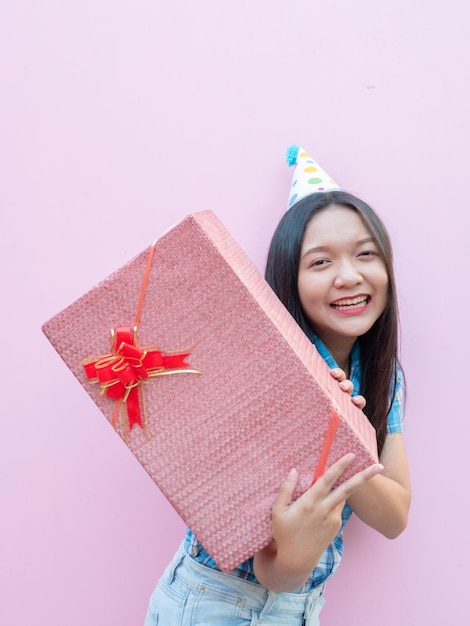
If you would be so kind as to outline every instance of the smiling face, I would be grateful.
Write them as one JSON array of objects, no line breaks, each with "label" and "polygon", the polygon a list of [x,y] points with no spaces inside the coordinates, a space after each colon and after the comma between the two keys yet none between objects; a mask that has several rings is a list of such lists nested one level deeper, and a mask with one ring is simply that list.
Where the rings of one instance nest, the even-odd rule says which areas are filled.
[{"label": "smiling face", "polygon": [[356,211],[345,206],[333,205],[316,213],[307,225],[301,248],[298,277],[298,293],[303,310],[313,329],[331,351],[340,366],[345,364],[356,339],[367,332],[384,311],[388,296],[388,277],[386,267],[373,238]]}]

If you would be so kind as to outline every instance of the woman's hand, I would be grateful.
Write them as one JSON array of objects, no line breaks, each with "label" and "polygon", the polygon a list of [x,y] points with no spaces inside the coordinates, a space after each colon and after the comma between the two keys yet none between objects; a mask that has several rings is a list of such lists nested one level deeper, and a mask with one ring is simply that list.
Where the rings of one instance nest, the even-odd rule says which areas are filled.
[{"label": "woman's hand", "polygon": [[[330,370],[331,376],[338,382],[341,390],[351,395],[353,391],[353,383],[347,378],[345,373],[342,369],[338,368],[334,368]],[[366,405],[366,400],[363,395],[358,395],[350,398],[352,401],[359,409],[363,410]]]},{"label": "woman's hand", "polygon": [[374,465],[356,474],[335,489],[333,486],[354,460],[354,454],[347,454],[329,468],[316,483],[294,502],[292,499],[298,479],[298,472],[292,469],[280,488],[272,509],[272,526],[273,540],[269,546],[255,555],[254,560],[255,574],[262,585],[275,591],[293,591],[302,586],[317,564],[324,551],[336,536],[342,526],[341,513],[346,500],[359,488],[384,468],[380,465]]}]

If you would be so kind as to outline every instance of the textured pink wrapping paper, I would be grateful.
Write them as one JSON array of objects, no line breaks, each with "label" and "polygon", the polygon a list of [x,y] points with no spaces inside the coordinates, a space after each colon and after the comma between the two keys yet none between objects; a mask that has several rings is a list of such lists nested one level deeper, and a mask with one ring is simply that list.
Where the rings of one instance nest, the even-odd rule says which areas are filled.
[{"label": "textured pink wrapping paper", "polygon": [[[280,484],[293,465],[301,473],[297,496],[310,486],[322,447],[332,407],[330,393],[340,408],[341,420],[327,465],[352,450],[357,456],[346,477],[378,460],[375,433],[367,419],[338,388],[328,373],[328,367],[263,279],[259,272],[213,213],[206,211],[190,215],[158,239],[149,278],[138,335],[139,346],[158,345],[161,350],[193,349],[187,361],[203,375],[186,373],[152,378],[143,386],[150,437],[137,425],[128,435],[128,447],[224,572],[230,570],[270,542],[270,509]],[[88,383],[80,363],[86,358],[110,353],[110,328],[133,324],[148,254],[146,250],[42,326],[46,336],[109,421],[116,403],[99,395],[99,386]],[[117,432],[124,436],[118,423]]]}]

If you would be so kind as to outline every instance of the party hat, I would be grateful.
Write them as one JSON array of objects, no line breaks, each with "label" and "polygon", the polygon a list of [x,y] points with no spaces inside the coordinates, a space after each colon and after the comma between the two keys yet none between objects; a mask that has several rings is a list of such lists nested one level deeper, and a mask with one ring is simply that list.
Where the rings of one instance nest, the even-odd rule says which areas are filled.
[{"label": "party hat", "polygon": [[286,158],[288,165],[291,166],[296,165],[295,169],[289,197],[288,208],[301,199],[308,195],[319,192],[324,192],[336,190],[342,190],[337,184],[313,158],[302,148],[296,145],[293,145],[288,148]]}]

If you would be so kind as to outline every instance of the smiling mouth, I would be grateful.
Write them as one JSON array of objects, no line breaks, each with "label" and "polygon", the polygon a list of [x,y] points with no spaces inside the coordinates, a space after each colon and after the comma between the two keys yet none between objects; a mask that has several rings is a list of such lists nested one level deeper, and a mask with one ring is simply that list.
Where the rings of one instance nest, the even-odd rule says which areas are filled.
[{"label": "smiling mouth", "polygon": [[365,295],[361,295],[354,298],[347,298],[339,300],[333,303],[331,303],[331,307],[339,311],[352,310],[364,307],[367,305],[370,300],[370,296]]}]

